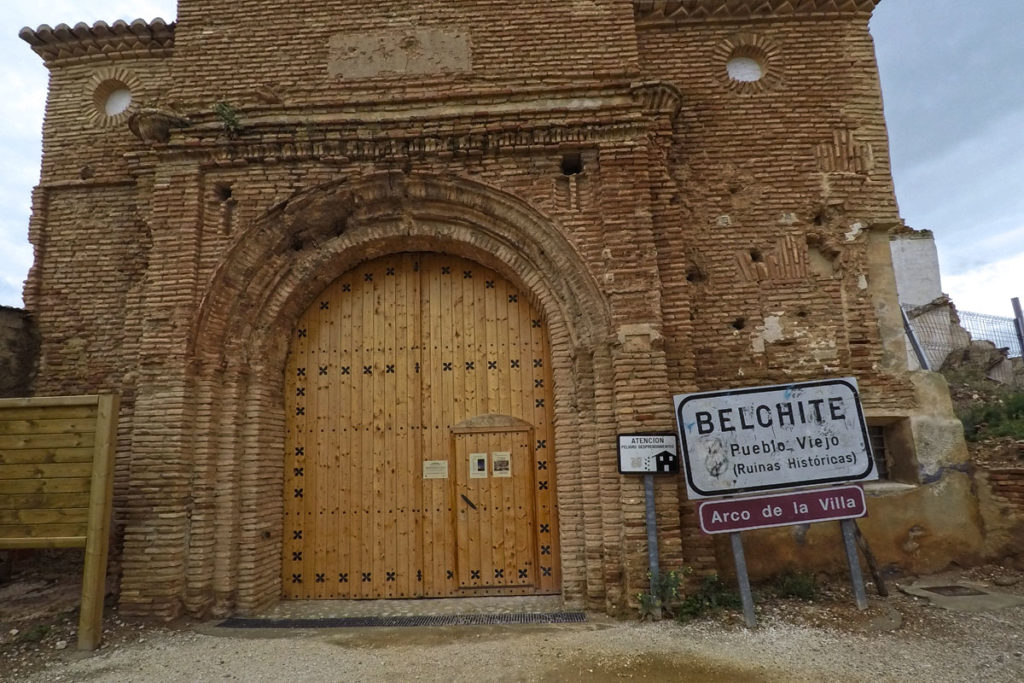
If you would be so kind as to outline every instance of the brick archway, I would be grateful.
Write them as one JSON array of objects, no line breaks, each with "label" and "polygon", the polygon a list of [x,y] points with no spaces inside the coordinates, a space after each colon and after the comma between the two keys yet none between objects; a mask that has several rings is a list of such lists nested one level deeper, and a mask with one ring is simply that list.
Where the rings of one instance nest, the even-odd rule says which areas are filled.
[{"label": "brick archway", "polygon": [[522,289],[548,320],[551,345],[560,516],[563,520],[562,591],[568,603],[601,605],[607,600],[604,577],[619,571],[617,554],[605,552],[602,539],[610,515],[601,506],[618,499],[617,480],[584,483],[584,471],[598,461],[614,461],[614,440],[592,425],[614,425],[612,402],[595,397],[612,395],[611,326],[607,302],[572,246],[546,217],[507,193],[461,178],[386,173],[309,189],[274,207],[241,235],[218,269],[199,310],[190,356],[194,359],[195,427],[184,437],[193,443],[193,512],[187,532],[186,564],[182,584],[186,610],[192,613],[249,611],[276,600],[280,594],[282,445],[284,438],[282,377],[292,326],[311,301],[333,280],[356,265],[380,255],[402,251],[443,252],[465,257],[495,270]]}]

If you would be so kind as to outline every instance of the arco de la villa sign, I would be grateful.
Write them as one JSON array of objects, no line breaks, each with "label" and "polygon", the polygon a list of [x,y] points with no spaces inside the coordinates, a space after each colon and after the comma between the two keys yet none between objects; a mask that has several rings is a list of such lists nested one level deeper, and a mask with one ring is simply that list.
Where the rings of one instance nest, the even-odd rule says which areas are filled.
[{"label": "arco de la villa sign", "polygon": [[675,396],[675,407],[688,495],[692,499],[878,479],[871,456],[868,435],[855,378],[841,378],[791,384],[679,395]]}]

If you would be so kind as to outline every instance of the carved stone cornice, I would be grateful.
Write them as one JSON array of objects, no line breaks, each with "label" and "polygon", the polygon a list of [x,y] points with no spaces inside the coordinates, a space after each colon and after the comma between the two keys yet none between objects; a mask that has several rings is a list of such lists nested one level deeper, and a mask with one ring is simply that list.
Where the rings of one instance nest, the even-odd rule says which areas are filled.
[{"label": "carved stone cornice", "polygon": [[192,131],[200,136],[177,140],[145,152],[133,152],[126,155],[127,160],[141,170],[157,158],[190,159],[201,165],[228,166],[269,162],[316,161],[326,163],[364,161],[393,164],[398,168],[406,160],[440,156],[453,157],[522,152],[543,148],[596,144],[603,142],[633,139],[646,135],[647,127],[639,121],[604,124],[551,125],[528,128],[520,126],[505,130],[467,130],[441,134],[397,135],[393,137],[368,137],[355,130],[332,132],[341,135],[340,139],[285,139],[247,141],[208,137],[209,131]]},{"label": "carved stone cornice", "polygon": [[174,47],[175,23],[167,23],[159,18],[150,23],[140,19],[129,23],[119,20],[111,24],[100,21],[91,26],[81,22],[72,27],[62,23],[53,28],[45,24],[34,30],[28,27],[21,29],[18,36],[30,45],[48,67],[99,57],[115,58],[136,57],[161,57],[170,55]]},{"label": "carved stone cornice", "polygon": [[670,24],[692,21],[743,19],[770,19],[775,17],[826,15],[860,15],[869,16],[880,0],[633,0],[635,17],[639,26],[649,25]]}]

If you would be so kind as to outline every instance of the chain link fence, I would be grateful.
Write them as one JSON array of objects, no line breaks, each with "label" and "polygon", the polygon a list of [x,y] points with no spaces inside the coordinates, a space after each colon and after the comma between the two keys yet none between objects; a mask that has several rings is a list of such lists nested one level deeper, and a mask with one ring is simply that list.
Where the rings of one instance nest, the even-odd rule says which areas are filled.
[{"label": "chain link fence", "polygon": [[1009,357],[1022,357],[1022,352],[1014,318],[963,311],[958,311],[962,327],[968,331],[975,340],[991,340],[997,348],[1009,348]]},{"label": "chain link fence", "polygon": [[[946,358],[953,350],[966,348],[971,340],[990,340],[997,348],[1009,348],[1009,357],[1021,357],[1022,353],[1014,318],[958,310],[959,326],[954,319],[949,305],[923,307],[903,306],[904,310],[919,344],[931,368],[936,369],[942,366]],[[964,333],[965,329],[971,335],[969,340]]]}]

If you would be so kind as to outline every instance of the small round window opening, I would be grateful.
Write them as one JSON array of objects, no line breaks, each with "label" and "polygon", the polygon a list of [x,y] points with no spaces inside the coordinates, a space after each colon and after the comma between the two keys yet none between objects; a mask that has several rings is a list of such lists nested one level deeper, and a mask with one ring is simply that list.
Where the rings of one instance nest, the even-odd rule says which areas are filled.
[{"label": "small round window opening", "polygon": [[104,107],[104,111],[107,116],[115,116],[126,111],[131,104],[132,100],[132,96],[131,91],[125,88],[113,91],[106,99]]},{"label": "small round window opening", "polygon": [[726,67],[729,77],[736,81],[747,83],[757,82],[763,78],[765,73],[764,68],[758,60],[752,57],[742,56],[736,56],[728,60]]},{"label": "small round window opening", "polygon": [[132,104],[133,96],[131,87],[119,79],[109,79],[100,83],[93,92],[93,102],[97,112],[100,116],[112,119],[124,115]]}]

